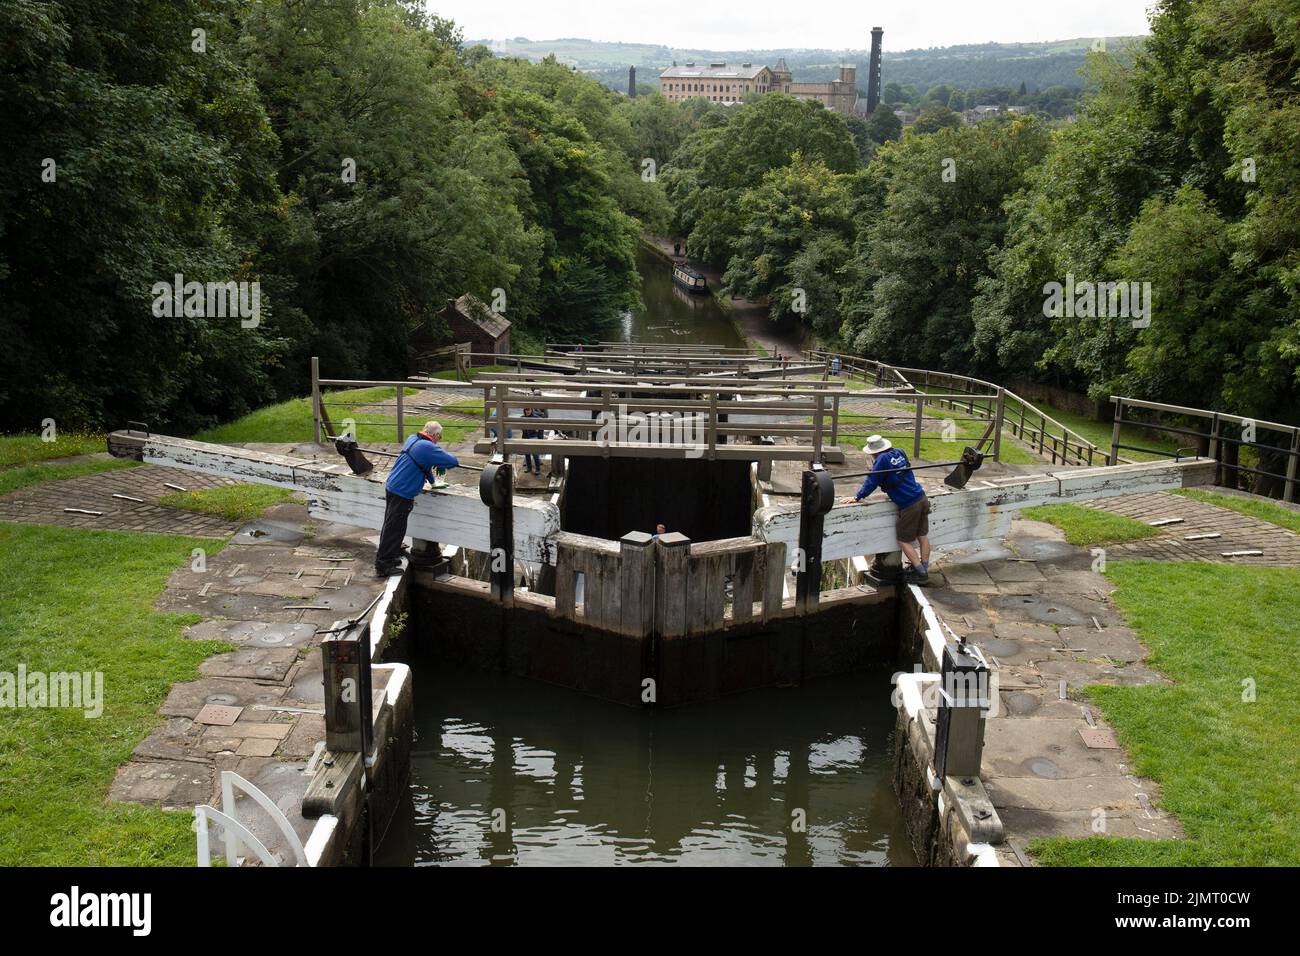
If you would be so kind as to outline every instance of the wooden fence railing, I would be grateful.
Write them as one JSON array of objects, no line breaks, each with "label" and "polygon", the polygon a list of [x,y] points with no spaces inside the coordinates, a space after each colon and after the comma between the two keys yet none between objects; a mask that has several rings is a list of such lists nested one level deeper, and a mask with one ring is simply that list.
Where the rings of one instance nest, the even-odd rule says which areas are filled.
[{"label": "wooden fence railing", "polygon": [[[1110,457],[1113,462],[1121,449],[1168,457],[1185,457],[1184,453],[1209,457],[1219,463],[1214,484],[1235,489],[1244,485],[1268,494],[1277,489],[1283,501],[1295,503],[1300,479],[1300,427],[1225,413],[1111,395],[1115,406]],[[1121,443],[1123,425],[1136,427],[1146,431],[1173,436],[1184,445],[1177,452]],[[1241,463],[1241,453],[1244,448],[1259,465],[1277,461],[1276,470]],[[1263,441],[1263,433],[1279,436],[1279,442]],[[1196,423],[1205,422],[1204,430],[1177,422]],[[1135,411],[1150,413],[1143,417],[1131,417]]]},{"label": "wooden fence railing", "polygon": [[1004,428],[1055,464],[1090,465],[1106,462],[1097,446],[1010,390],[990,382],[952,373],[896,366],[854,356],[820,350],[806,350],[808,358],[824,361],[829,371],[837,358],[842,373],[862,375],[863,381],[874,381],[877,386],[901,387],[927,393],[926,404],[934,404],[951,409],[963,408],[971,415],[992,423],[991,437],[996,457],[1000,457],[1000,434]]}]

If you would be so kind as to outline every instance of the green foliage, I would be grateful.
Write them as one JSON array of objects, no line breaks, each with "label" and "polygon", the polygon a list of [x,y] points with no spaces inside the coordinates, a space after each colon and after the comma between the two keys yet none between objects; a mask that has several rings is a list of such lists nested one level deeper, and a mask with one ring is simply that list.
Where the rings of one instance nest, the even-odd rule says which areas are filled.
[{"label": "green foliage", "polygon": [[[1166,0],[1153,10],[1152,36],[1130,66],[1097,54],[1090,64],[1098,89],[1078,122],[1056,132],[1050,154],[1025,191],[1012,201],[1008,243],[993,258],[993,272],[975,305],[976,346],[982,362],[1087,388],[1096,396],[1116,392],[1263,417],[1292,417],[1300,402],[1300,152],[1295,147],[1300,126],[1299,81],[1294,67],[1300,47],[1291,0]],[[1068,273],[1087,281],[1150,281],[1154,305],[1149,327],[1139,330],[1117,318],[1051,319],[1042,314],[1044,283],[1064,281]]]},{"label": "green foliage", "polygon": [[908,133],[901,141],[883,147],[874,163],[884,186],[883,208],[860,242],[853,283],[844,290],[845,336],[857,351],[880,359],[930,368],[961,369],[973,364],[971,304],[980,277],[988,274],[988,253],[1002,241],[1006,228],[1005,198],[1023,185],[1027,172],[1042,158],[1048,137],[1043,125],[1029,117],[1002,123],[985,123],[927,134]]},{"label": "green foliage", "polygon": [[1148,524],[1122,515],[1117,515],[1094,508],[1071,504],[1039,506],[1023,509],[1021,513],[1027,518],[1051,524],[1063,530],[1068,543],[1080,546],[1089,546],[1138,540],[1159,534],[1159,529]]},{"label": "green foliage", "polygon": [[759,186],[765,174],[788,165],[797,152],[810,162],[819,162],[835,173],[851,172],[859,166],[857,150],[844,118],[817,103],[800,101],[783,94],[769,93],[733,109],[724,126],[700,128],[687,139],[662,177],[673,209],[673,231],[686,237],[693,256],[725,266],[736,249],[743,224],[739,207],[744,191]]},{"label": "green foliage", "polygon": [[291,499],[294,493],[286,489],[265,485],[238,484],[209,488],[196,491],[176,492],[164,495],[158,503],[163,506],[200,514],[219,516],[231,521],[246,522],[258,518],[267,508]]},{"label": "green foliage", "polygon": [[724,278],[726,288],[749,298],[768,297],[772,320],[782,319],[796,312],[812,326],[833,334],[838,322],[838,273],[850,256],[853,233],[846,177],[832,172],[822,161],[808,161],[797,151],[789,165],[768,172],[757,187],[742,192],[737,210],[744,227]]},{"label": "green foliage", "polygon": [[[63,0],[0,0],[7,38],[0,51],[0,129],[14,173],[0,185],[0,331],[8,345],[0,362],[0,428],[31,429],[45,417],[97,428],[145,419],[155,429],[190,433],[304,390],[308,356],[317,355],[334,376],[391,377],[409,368],[412,339],[446,339],[438,313],[454,295],[504,290],[508,318],[540,338],[590,335],[637,301],[633,218],[660,229],[669,215],[660,185],[642,178],[637,132],[649,137],[653,119],[629,120],[615,94],[565,66],[494,60],[484,49],[464,50],[456,26],[401,0],[267,0],[263,3],[109,0],[88,6]],[[248,329],[234,319],[155,316],[155,284],[183,280],[260,283],[260,322]],[[55,181],[43,181],[46,157],[58,163]],[[192,48],[195,29],[205,30],[202,51]]]}]

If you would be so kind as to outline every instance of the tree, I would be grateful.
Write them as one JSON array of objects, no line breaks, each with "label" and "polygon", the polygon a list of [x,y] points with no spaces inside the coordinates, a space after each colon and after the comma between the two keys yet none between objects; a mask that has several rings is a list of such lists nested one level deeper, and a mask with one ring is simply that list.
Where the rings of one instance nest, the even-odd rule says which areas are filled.
[{"label": "tree", "polygon": [[872,113],[866,124],[866,133],[870,140],[878,145],[901,138],[903,129],[902,120],[890,109],[881,105]]},{"label": "tree", "polygon": [[687,236],[693,254],[722,265],[730,259],[743,223],[738,207],[742,192],[759,184],[767,172],[787,165],[797,150],[809,161],[820,161],[833,172],[851,172],[858,166],[858,152],[844,118],[815,102],[800,101],[780,93],[772,93],[735,108],[724,126],[701,129],[689,137],[664,173],[665,187],[674,211],[674,230]]},{"label": "tree", "polygon": [[973,356],[970,306],[980,277],[989,273],[988,252],[1001,243],[1008,222],[1002,203],[1024,184],[1027,172],[1040,161],[1047,145],[1047,131],[1032,118],[1020,118],[1008,123],[939,130],[930,135],[910,135],[882,149],[872,166],[885,187],[883,209],[859,247],[860,260],[850,271],[859,281],[844,292],[845,336],[857,351],[885,360],[949,369],[969,368]]},{"label": "tree", "polygon": [[797,152],[788,165],[769,171],[758,186],[745,191],[740,198],[738,212],[744,227],[723,280],[727,289],[750,298],[768,297],[773,321],[793,316],[822,332],[833,334],[838,326],[839,272],[849,257],[853,235],[850,199],[845,176],[835,174],[820,160],[807,160]]},{"label": "tree", "polygon": [[961,126],[961,118],[952,110],[936,103],[928,105],[922,109],[912,127],[917,134],[931,133],[941,129],[956,129]]}]

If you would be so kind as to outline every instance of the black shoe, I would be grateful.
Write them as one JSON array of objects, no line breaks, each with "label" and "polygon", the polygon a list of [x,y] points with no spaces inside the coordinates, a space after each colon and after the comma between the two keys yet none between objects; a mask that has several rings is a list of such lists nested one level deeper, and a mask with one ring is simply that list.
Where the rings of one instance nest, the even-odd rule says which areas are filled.
[{"label": "black shoe", "polygon": [[384,578],[393,576],[401,573],[403,569],[401,563],[396,563],[385,566],[376,566],[375,575],[378,578]]},{"label": "black shoe", "polygon": [[919,586],[926,586],[931,582],[928,573],[915,568],[908,568],[906,576],[906,580],[910,583],[916,584]]}]

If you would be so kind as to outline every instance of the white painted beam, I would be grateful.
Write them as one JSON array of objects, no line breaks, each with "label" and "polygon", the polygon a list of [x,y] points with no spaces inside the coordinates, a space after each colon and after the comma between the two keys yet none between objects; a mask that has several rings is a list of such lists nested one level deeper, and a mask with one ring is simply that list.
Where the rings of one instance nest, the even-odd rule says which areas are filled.
[{"label": "white painted beam", "polygon": [[[1013,512],[1034,505],[1087,501],[1202,484],[1212,480],[1215,463],[1207,459],[1191,459],[1180,462],[1163,461],[1085,469],[1064,469],[1053,474],[995,479],[990,486],[969,485],[959,491],[945,489],[931,496],[930,541],[933,548],[962,546],[982,540],[1003,538],[1008,533]],[[881,494],[858,504],[836,506],[824,517],[824,561],[898,550],[895,532],[897,507]],[[788,506],[768,506],[755,513],[754,532],[769,542],[784,542],[792,553],[798,543],[799,509]]]},{"label": "white painted beam", "polygon": [[[246,449],[161,436],[130,435],[119,431],[110,438],[115,445],[135,444],[144,462],[305,492],[312,517],[376,530],[382,527],[385,502],[383,479],[376,475],[356,476],[343,464],[327,464]],[[409,536],[489,552],[489,511],[479,497],[477,487],[455,486],[422,492],[417,498],[408,523]],[[551,502],[515,499],[513,522],[516,557],[524,561],[554,563],[554,548],[546,545],[559,530],[559,509]]]}]

